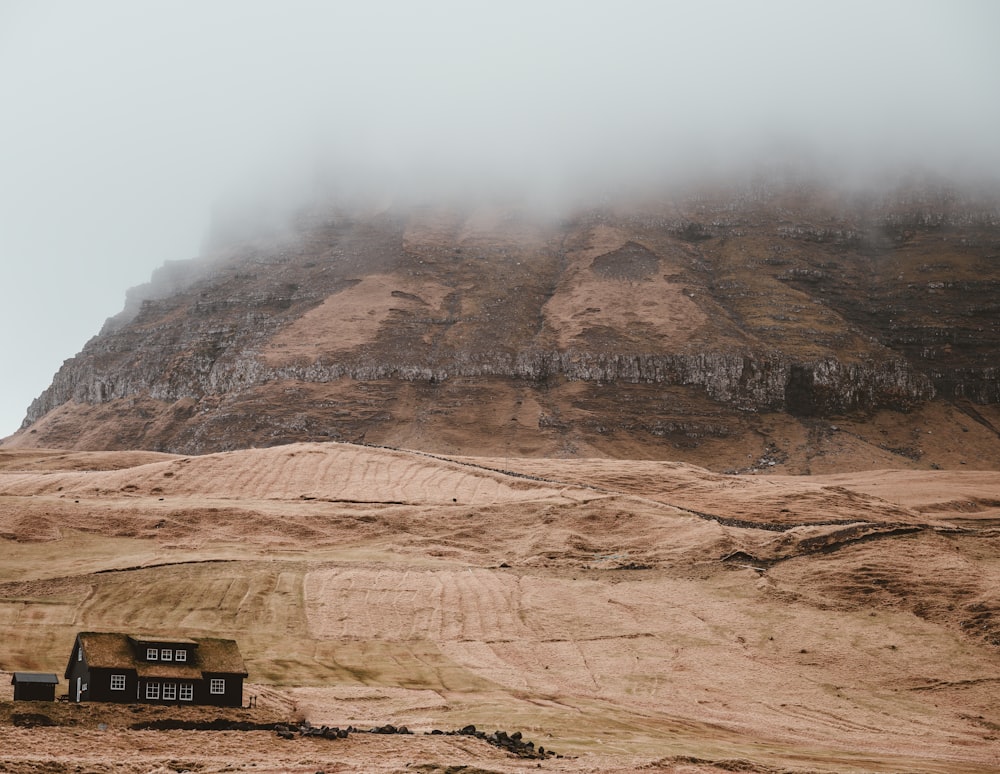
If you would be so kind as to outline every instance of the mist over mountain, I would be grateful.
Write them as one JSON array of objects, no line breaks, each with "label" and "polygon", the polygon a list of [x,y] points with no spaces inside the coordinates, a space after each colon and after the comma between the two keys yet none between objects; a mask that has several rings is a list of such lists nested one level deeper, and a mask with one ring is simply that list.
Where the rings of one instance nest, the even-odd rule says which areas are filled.
[{"label": "mist over mountain", "polygon": [[663,196],[545,211],[501,197],[474,197],[437,205],[379,197],[349,206],[325,198],[286,217],[240,217],[239,207],[221,212],[202,259],[165,265],[54,379],[8,444],[79,448],[140,448],[189,454],[311,440],[349,440],[453,454],[681,459],[728,472],[766,468],[801,473],[847,468],[988,466],[1000,457],[1000,375],[994,359],[1000,343],[1000,198],[924,177],[878,193],[831,186],[801,176],[725,187],[703,185]]},{"label": "mist over mountain", "polygon": [[0,10],[0,91],[6,110],[0,130],[1,209],[0,342],[6,360],[18,363],[0,388],[10,429],[59,364],[121,304],[126,288],[141,285],[159,266],[214,252],[224,243],[284,230],[303,206],[332,199],[356,210],[475,201],[508,202],[552,218],[595,206],[643,201],[695,185],[741,185],[758,177],[781,178],[791,168],[846,188],[884,188],[914,169],[967,186],[999,176],[1000,64],[992,33],[1000,24],[995,3],[969,2],[956,6],[928,2],[840,3],[836,13],[791,2],[670,4],[634,1],[613,5],[582,3],[373,2],[364,4],[221,2],[198,6],[103,0],[94,4],[6,2]]}]

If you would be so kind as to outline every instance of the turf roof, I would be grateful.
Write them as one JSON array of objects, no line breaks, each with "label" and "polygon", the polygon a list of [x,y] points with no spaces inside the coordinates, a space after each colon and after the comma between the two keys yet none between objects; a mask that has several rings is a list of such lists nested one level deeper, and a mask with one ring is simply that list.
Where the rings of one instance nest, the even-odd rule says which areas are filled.
[{"label": "turf roof", "polygon": [[[207,674],[237,674],[247,676],[246,668],[237,644],[234,640],[217,638],[202,638],[148,637],[138,638],[120,633],[98,632],[80,632],[78,636],[84,659],[90,668],[134,670],[141,676],[186,679],[198,679]],[[190,651],[187,662],[148,662],[138,657],[145,644],[159,643],[196,645]],[[75,647],[64,676],[68,676],[76,653]]]}]

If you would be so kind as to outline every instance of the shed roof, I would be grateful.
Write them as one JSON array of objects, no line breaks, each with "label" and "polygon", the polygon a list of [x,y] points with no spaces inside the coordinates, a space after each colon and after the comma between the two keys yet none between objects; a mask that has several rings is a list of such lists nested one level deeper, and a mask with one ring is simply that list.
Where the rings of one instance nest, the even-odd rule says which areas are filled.
[{"label": "shed roof", "polygon": [[[234,640],[217,638],[173,638],[169,637],[145,639],[141,642],[182,642],[196,645],[191,654],[191,659],[186,662],[148,662],[137,657],[137,653],[132,643],[138,641],[133,637],[120,633],[80,632],[77,637],[87,663],[92,668],[127,669],[136,671],[140,676],[186,679],[199,679],[204,673],[248,675],[237,644]],[[66,671],[67,678],[72,665],[72,655]]]},{"label": "shed roof", "polygon": [[11,680],[11,684],[26,683],[49,684],[58,684],[57,674],[51,673],[14,672]]}]

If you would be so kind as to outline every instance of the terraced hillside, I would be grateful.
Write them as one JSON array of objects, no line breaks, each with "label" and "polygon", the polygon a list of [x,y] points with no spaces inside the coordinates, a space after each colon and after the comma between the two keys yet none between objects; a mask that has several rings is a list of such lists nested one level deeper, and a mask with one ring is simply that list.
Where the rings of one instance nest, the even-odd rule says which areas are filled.
[{"label": "terraced hillside", "polygon": [[[0,669],[61,671],[77,630],[155,631],[235,637],[251,671],[246,695],[257,697],[259,713],[362,728],[391,722],[418,731],[464,727],[515,729],[565,756],[542,764],[551,771],[770,771],[991,771],[998,767],[996,686],[1000,680],[1000,474],[984,471],[893,471],[808,477],[722,475],[676,462],[443,457],[417,452],[327,442],[188,457],[151,453],[0,451],[0,630],[4,640]],[[102,733],[103,756],[93,771],[148,771],[171,763],[200,771],[404,770],[409,763],[434,772],[458,765],[499,772],[537,768],[473,740],[425,736],[286,743],[265,732],[131,730],[136,715],[69,714],[52,727],[20,728],[0,719],[0,767],[11,771],[72,770],[74,740]]]}]

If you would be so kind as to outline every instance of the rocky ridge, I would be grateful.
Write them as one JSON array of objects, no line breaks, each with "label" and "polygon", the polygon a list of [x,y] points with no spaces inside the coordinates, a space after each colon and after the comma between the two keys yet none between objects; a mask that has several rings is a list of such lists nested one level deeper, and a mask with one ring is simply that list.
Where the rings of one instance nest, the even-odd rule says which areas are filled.
[{"label": "rocky ridge", "polygon": [[590,209],[562,219],[542,220],[511,207],[421,208],[368,214],[320,207],[302,213],[290,234],[230,246],[184,266],[172,264],[151,287],[133,293],[125,310],[58,371],[51,386],[30,407],[22,431],[9,442],[70,447],[81,442],[80,421],[110,423],[106,432],[86,435],[85,443],[106,448],[146,448],[190,453],[327,438],[407,445],[432,451],[456,449],[458,430],[468,451],[495,452],[501,442],[521,454],[616,456],[624,443],[638,447],[640,456],[681,458],[711,448],[711,439],[744,441],[718,468],[782,443],[760,423],[769,417],[805,437],[840,416],[871,424],[881,412],[915,412],[945,404],[970,421],[988,444],[996,441],[1000,398],[1000,208],[945,187],[900,191],[864,200],[802,185],[694,194],[661,205]]}]

